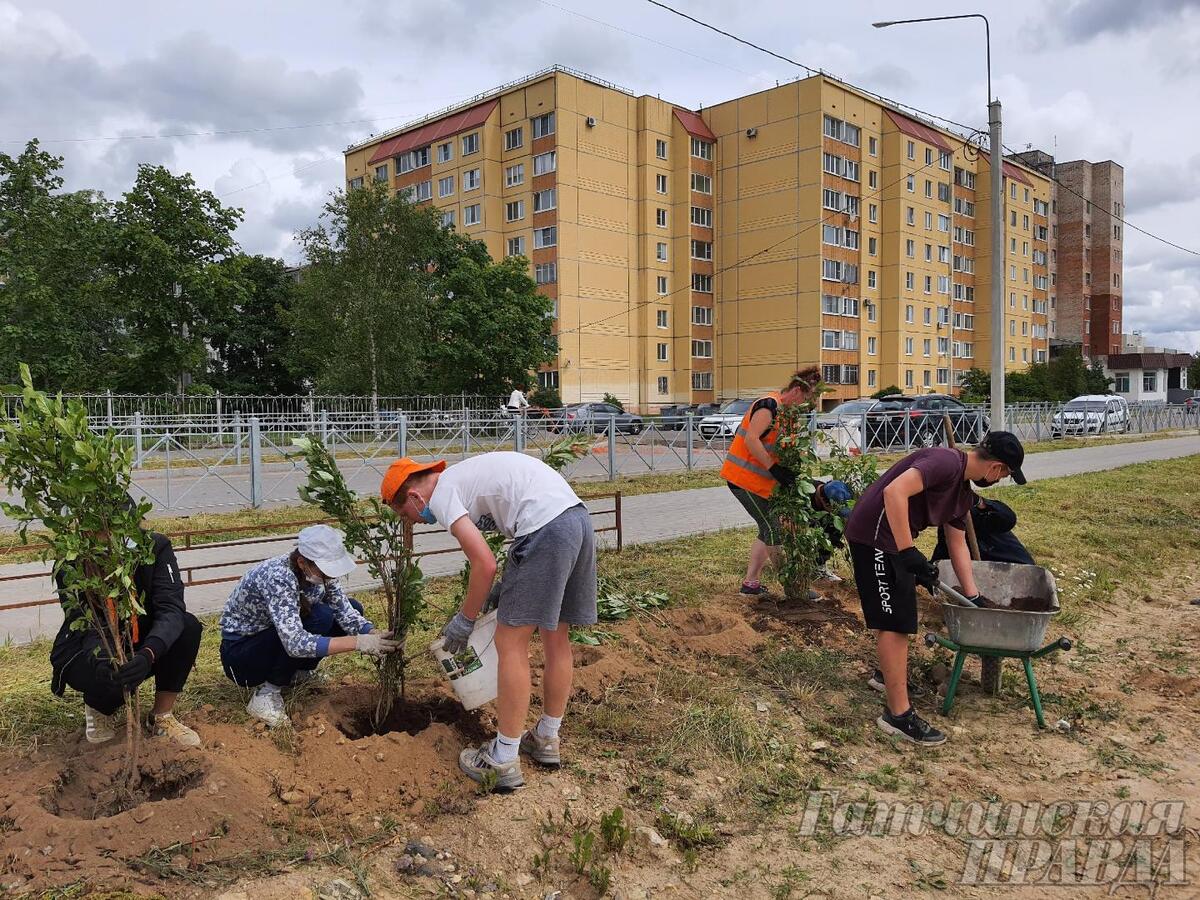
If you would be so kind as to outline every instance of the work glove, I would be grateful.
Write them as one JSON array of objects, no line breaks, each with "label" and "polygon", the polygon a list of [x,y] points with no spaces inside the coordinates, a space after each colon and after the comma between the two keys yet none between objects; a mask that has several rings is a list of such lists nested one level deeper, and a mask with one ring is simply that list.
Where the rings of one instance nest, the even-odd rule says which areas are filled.
[{"label": "work glove", "polygon": [[378,659],[400,648],[400,641],[392,640],[393,632],[372,631],[364,634],[359,634],[356,638],[356,649],[360,652]]},{"label": "work glove", "polygon": [[113,675],[113,681],[125,690],[133,691],[149,676],[152,666],[152,653],[143,647],[134,653],[127,662],[116,669]]},{"label": "work glove", "polygon": [[481,616],[497,608],[499,603],[500,593],[500,582],[498,581],[493,585],[485,602],[481,610]]},{"label": "work glove", "polygon": [[938,569],[936,565],[928,560],[916,547],[911,547],[897,554],[897,564],[900,569],[907,572],[913,576],[917,583],[932,593],[936,587],[939,580]]},{"label": "work glove", "polygon": [[474,628],[475,622],[459,611],[445,627],[442,631],[443,645],[443,650],[453,656],[463,652],[468,647],[468,641]]},{"label": "work glove", "polygon": [[781,464],[777,463],[769,468],[769,472],[776,481],[786,488],[792,487],[796,482],[797,478],[794,472],[789,468]]}]

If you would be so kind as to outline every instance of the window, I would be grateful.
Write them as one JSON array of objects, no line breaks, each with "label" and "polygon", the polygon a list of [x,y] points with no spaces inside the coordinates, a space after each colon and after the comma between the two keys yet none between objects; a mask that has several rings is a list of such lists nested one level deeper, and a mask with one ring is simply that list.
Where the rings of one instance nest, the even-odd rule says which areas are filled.
[{"label": "window", "polygon": [[1143,374],[1142,388],[1143,392],[1157,392],[1157,371],[1145,371]]},{"label": "window", "polygon": [[924,196],[927,198],[933,198],[933,182],[926,178],[924,188]]},{"label": "window", "polygon": [[711,358],[712,354],[713,342],[710,340],[692,340],[692,356],[696,358]]},{"label": "window", "polygon": [[[868,287],[873,289],[877,287],[877,275],[876,270],[868,270]],[[873,317],[874,306],[872,306],[871,308]]]},{"label": "window", "polygon": [[1114,376],[1114,391],[1117,393],[1129,393],[1130,389],[1130,375],[1128,372],[1122,373],[1117,372]]},{"label": "window", "polygon": [[657,242],[656,247],[656,259],[661,262],[666,262],[668,258],[668,246],[666,242]]},{"label": "window", "polygon": [[955,255],[952,263],[954,271],[966,273],[974,273],[974,259],[970,257]]},{"label": "window", "polygon": [[556,171],[556,151],[550,151],[533,157],[533,171],[534,177]]},{"label": "window", "polygon": [[842,332],[834,330],[822,330],[821,335],[821,345],[822,349],[841,349],[841,336]]},{"label": "window", "polygon": [[1009,332],[1010,336],[1015,336],[1016,332],[1016,324],[1015,320],[1009,319]]},{"label": "window", "polygon": [[410,199],[414,202],[420,202],[432,199],[432,181],[427,180],[411,186],[411,190]]},{"label": "window", "polygon": [[523,184],[525,180],[524,163],[506,167],[505,172],[505,179],[506,187],[513,187]]},{"label": "window", "polygon": [[923,356],[927,357],[931,357],[931,339],[923,339]]},{"label": "window", "polygon": [[858,266],[834,260],[824,259],[822,263],[822,279],[833,280],[848,284],[858,283]]},{"label": "window", "polygon": [[931,387],[931,374],[930,370],[926,369],[923,372],[923,387]]},{"label": "window", "polygon": [[953,287],[954,299],[969,302],[974,302],[974,286],[965,286],[961,284],[955,283]]},{"label": "window", "polygon": [[1015,210],[1012,210],[1010,219],[1012,228],[1015,228],[1017,224],[1017,214]]},{"label": "window", "polygon": [[939,182],[937,186],[938,190],[938,198],[939,202],[948,203],[951,201],[951,186],[947,183]]},{"label": "window", "polygon": [[874,256],[877,255],[877,239],[874,237],[868,237],[868,255]]},{"label": "window", "polygon": [[377,182],[385,182],[388,178],[388,167],[386,163],[376,167],[375,170],[374,180]]},{"label": "window", "polygon": [[938,287],[937,289],[939,294],[949,294],[949,285],[950,281],[949,276],[938,276]]},{"label": "window", "polygon": [[480,137],[478,133],[473,133],[462,137],[462,155],[466,156],[479,151],[479,141]]},{"label": "window", "polygon": [[856,147],[860,145],[860,129],[856,126],[825,114],[824,119],[824,135]]},{"label": "window", "polygon": [[441,225],[448,228],[454,226],[455,222],[455,209],[449,209],[442,212]]},{"label": "window", "polygon": [[906,356],[912,356],[914,351],[914,339],[910,337],[906,337],[904,340],[904,351]]},{"label": "window", "polygon": [[691,224],[702,227],[712,228],[712,210],[709,208],[691,206]]},{"label": "window", "polygon": [[915,258],[915,241],[910,239],[906,240],[906,256],[910,258]]},{"label": "window", "polygon": [[1017,199],[1017,187],[1015,182],[1010,182],[1010,197],[1013,201]]},{"label": "window", "polygon": [[659,376],[657,379],[657,389],[659,395],[667,395],[669,392],[669,381],[668,376]]},{"label": "window", "polygon": [[549,226],[534,230],[534,247],[537,249],[556,246],[557,242],[557,226]]},{"label": "window", "polygon": [[713,143],[693,137],[691,139],[691,155],[694,157],[711,161],[713,152]]},{"label": "window", "polygon": [[552,388],[557,389],[559,386],[559,373],[556,371],[551,371],[547,372],[538,372],[538,379],[539,387],[546,388]]},{"label": "window", "polygon": [[905,273],[906,290],[913,290],[915,286],[915,276],[913,272],[910,271]]},{"label": "window", "polygon": [[924,246],[924,255],[925,261],[930,262],[932,261],[932,245],[927,243]]},{"label": "window", "polygon": [[481,222],[481,204],[473,204],[464,208],[464,226],[476,225]]},{"label": "window", "polygon": [[867,338],[867,351],[868,355],[876,355],[877,351],[877,338],[873,336]]},{"label": "window", "polygon": [[821,380],[827,384],[835,384],[840,383],[840,365],[826,364],[821,367]]},{"label": "window", "polygon": [[937,337],[937,351],[939,355],[946,355],[949,351],[949,338],[945,337]]},{"label": "window", "polygon": [[657,276],[657,282],[656,284],[657,292],[660,296],[664,296],[668,294],[668,280],[667,276]]},{"label": "window", "polygon": [[521,256],[525,255],[525,238],[522,236],[507,239],[507,256]]},{"label": "window", "polygon": [[913,193],[915,190],[915,175],[909,174],[906,179],[906,189],[909,193]]},{"label": "window", "polygon": [[869,369],[867,375],[868,373],[868,379],[867,383],[868,387],[876,387],[876,381],[877,375],[875,369]]},{"label": "window", "polygon": [[954,167],[954,183],[968,189],[975,189],[975,174],[959,167]]},{"label": "window", "polygon": [[439,199],[453,195],[455,190],[454,185],[455,179],[453,175],[438,179],[438,193]]},{"label": "window", "polygon": [[533,118],[531,123],[532,137],[536,139],[550,135],[555,132],[555,115],[553,111]]},{"label": "window", "polygon": [[417,148],[396,158],[398,174],[403,174],[413,170],[430,164],[430,147],[426,146],[425,147]]},{"label": "window", "polygon": [[1022,226],[1023,230],[1028,231],[1030,230],[1029,217],[1028,215],[1022,215]]},{"label": "window", "polygon": [[692,323],[696,325],[709,326],[713,325],[713,311],[711,307],[695,306],[692,309]]},{"label": "window", "polygon": [[506,203],[506,221],[509,222],[517,221],[524,218],[524,200],[519,200]]},{"label": "window", "polygon": [[938,230],[945,233],[950,233],[950,218],[949,216],[938,214]]},{"label": "window", "polygon": [[521,148],[523,145],[523,128],[519,126],[505,132],[505,150],[509,151]]},{"label": "window", "polygon": [[842,349],[849,350],[857,350],[859,347],[859,336],[857,331],[841,331],[841,337]]},{"label": "window", "polygon": [[907,305],[905,309],[905,322],[910,324],[914,323],[915,319],[914,312],[914,307],[911,305]]},{"label": "window", "polygon": [[842,196],[841,192],[830,189],[824,189],[823,194],[823,204],[825,208],[836,211],[840,211],[842,207]]},{"label": "window", "polygon": [[656,310],[656,327],[664,329],[668,327],[668,310]]},{"label": "window", "polygon": [[708,274],[692,273],[692,290],[697,292],[708,293],[712,293],[713,289],[713,276]]},{"label": "window", "polygon": [[656,157],[665,160],[668,158],[667,145],[667,141],[660,139],[656,139]]},{"label": "window", "polygon": [[[924,277],[924,292],[927,296],[932,293],[932,276],[926,275]],[[928,308],[926,311],[926,317],[928,320]]]},{"label": "window", "polygon": [[656,227],[666,228],[668,225],[667,210],[664,208],[656,208]]},{"label": "window", "polygon": [[667,194],[668,190],[668,180],[666,174],[656,174],[656,191],[660,194]]},{"label": "window", "polygon": [[869,137],[868,142],[868,151],[870,156],[877,156],[877,139],[874,137]]},{"label": "window", "polygon": [[710,176],[705,175],[698,173],[691,173],[691,190],[699,193],[708,194],[712,194],[712,181]]},{"label": "window", "polygon": [[939,263],[949,263],[951,260],[950,247],[943,245],[938,245],[938,259]]},{"label": "window", "polygon": [[878,172],[875,170],[868,170],[868,182],[869,188],[873,189],[877,188],[877,180]]},{"label": "window", "polygon": [[666,361],[668,358],[668,344],[664,342],[658,342],[656,348],[656,357],[658,361]]},{"label": "window", "polygon": [[693,390],[712,390],[713,386],[713,376],[711,372],[697,372],[692,374],[691,382]]},{"label": "window", "polygon": [[932,321],[932,313],[930,307],[925,307],[923,310],[923,323],[927,326],[931,325]]},{"label": "window", "polygon": [[544,284],[555,283],[557,279],[557,266],[556,262],[552,262],[535,265],[535,282],[538,284]]},{"label": "window", "polygon": [[933,215],[930,211],[926,211],[924,221],[925,219],[925,230],[930,232],[933,228]]},{"label": "window", "polygon": [[930,148],[926,147],[925,150],[925,165],[928,166],[933,164],[933,155],[934,151]]},{"label": "window", "polygon": [[907,159],[911,160],[915,160],[915,143],[912,141],[906,141],[906,153]]},{"label": "window", "polygon": [[364,185],[364,178],[361,176],[348,180],[348,187],[350,190],[361,189]]},{"label": "window", "polygon": [[438,145],[436,157],[438,163],[445,163],[453,160],[453,142],[446,142]]},{"label": "window", "polygon": [[464,192],[479,188],[481,179],[481,169],[473,169],[462,172],[462,188]]},{"label": "window", "polygon": [[693,259],[706,260],[711,260],[712,256],[713,246],[712,242],[691,240],[691,255]]},{"label": "window", "polygon": [[950,307],[938,307],[938,315],[937,317],[939,326],[949,324],[950,320]]},{"label": "window", "polygon": [[954,211],[962,216],[973,218],[975,214],[975,203],[960,198],[955,198],[954,203]]},{"label": "window", "polygon": [[939,166],[944,171],[951,171],[951,153],[943,151],[939,153]]},{"label": "window", "polygon": [[906,224],[910,226],[915,226],[915,208],[910,206],[906,210]]},{"label": "window", "polygon": [[874,224],[878,222],[878,209],[877,205],[872,203],[873,204],[869,204],[869,222]]},{"label": "window", "polygon": [[535,192],[533,196],[533,211],[536,213],[556,209],[556,188],[553,188]]},{"label": "window", "polygon": [[1022,321],[1021,326],[1022,336],[1027,337],[1028,335],[1028,321]]}]

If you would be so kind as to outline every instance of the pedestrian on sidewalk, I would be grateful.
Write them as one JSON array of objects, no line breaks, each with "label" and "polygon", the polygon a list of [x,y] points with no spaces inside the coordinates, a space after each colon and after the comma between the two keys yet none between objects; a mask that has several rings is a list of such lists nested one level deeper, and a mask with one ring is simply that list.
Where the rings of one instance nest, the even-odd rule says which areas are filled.
[{"label": "pedestrian on sidewalk", "polygon": [[[459,766],[469,778],[506,792],[524,785],[519,752],[546,768],[560,767],[559,733],[571,689],[573,660],[568,628],[574,625],[591,625],[597,621],[597,589],[594,529],[587,509],[560,474],[533,457],[512,452],[493,452],[471,457],[447,469],[445,461],[419,463],[407,457],[392,463],[381,485],[382,499],[408,523],[442,524],[458,542],[470,564],[470,580],[462,606],[442,631],[445,651],[454,654],[465,650],[476,620],[482,614],[496,574],[496,560],[482,532],[497,532],[512,541],[497,595],[498,729],[495,739],[460,752]],[[535,629],[540,634],[544,655],[542,715],[533,729],[526,730],[531,688],[529,645]]]},{"label": "pedestrian on sidewalk", "polygon": [[914,537],[929,525],[944,526],[948,555],[964,594],[971,600],[979,598],[965,534],[966,519],[976,498],[970,483],[985,488],[1010,475],[1018,484],[1026,483],[1021,468],[1025,451],[1017,438],[1009,432],[991,432],[970,452],[942,447],[919,450],[897,462],[865,491],[851,511],[846,528],[856,583],[867,627],[876,632],[879,667],[872,680],[882,682],[886,696],[885,707],[876,724],[885,732],[927,747],[942,744],[947,738],[917,714],[909,701],[908,674],[908,640],[917,630],[916,585],[932,593],[938,584],[938,569],[914,545]]},{"label": "pedestrian on sidewalk", "polygon": [[[820,379],[819,368],[813,366],[796,372],[784,387],[757,400],[745,414],[735,433],[720,474],[733,494],[750,515],[758,528],[740,590],[742,594],[756,596],[767,592],[760,579],[767,562],[779,563],[782,531],[778,517],[771,508],[771,496],[778,485],[793,486],[797,476],[788,468],[779,463],[775,450],[778,433],[776,418],[781,405],[810,404]],[[810,599],[817,598],[815,592],[810,594]]]},{"label": "pedestrian on sidewalk", "polygon": [[[54,640],[50,655],[53,694],[62,697],[67,685],[83,694],[86,741],[95,744],[112,740],[118,731],[112,717],[125,702],[125,691],[137,691],[142,682],[154,676],[155,698],[146,723],[152,734],[188,747],[199,747],[202,741],[197,733],[174,717],[173,708],[197,659],[203,625],[185,608],[184,587],[173,546],[166,536],[151,531],[153,560],[134,569],[134,584],[145,613],[136,617],[134,652],[123,665],[115,668],[95,628],[78,629],[79,604],[63,605],[66,617]],[[60,598],[64,600],[65,584],[61,572],[55,576]]]},{"label": "pedestrian on sidewalk", "polygon": [[241,579],[227,600],[220,622],[222,638],[220,652],[224,673],[238,685],[255,688],[247,708],[248,713],[273,728],[289,722],[281,690],[312,678],[321,660],[327,656],[355,651],[378,658],[399,648],[389,632],[380,632],[363,614],[363,605],[345,593],[337,581],[353,572],[355,561],[344,545],[342,532],[325,525],[314,525],[301,530],[294,551],[256,564]]},{"label": "pedestrian on sidewalk", "polygon": [[510,395],[507,405],[507,409],[509,413],[516,415],[529,408],[530,405],[528,400],[520,388],[514,388]]}]

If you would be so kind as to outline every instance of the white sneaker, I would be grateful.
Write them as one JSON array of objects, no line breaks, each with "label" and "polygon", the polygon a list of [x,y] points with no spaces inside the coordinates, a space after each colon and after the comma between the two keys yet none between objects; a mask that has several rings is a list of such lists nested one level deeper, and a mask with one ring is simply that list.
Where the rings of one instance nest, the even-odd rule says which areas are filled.
[{"label": "white sneaker", "polygon": [[151,733],[156,737],[164,737],[182,746],[197,748],[201,746],[201,739],[195,731],[181,722],[171,713],[159,715],[151,715],[150,720]]},{"label": "white sneaker", "polygon": [[88,743],[97,744],[106,742],[116,738],[116,732],[112,716],[104,714],[85,704],[84,708],[85,716],[85,736]]},{"label": "white sneaker", "polygon": [[246,709],[249,715],[266,723],[269,727],[274,728],[289,722],[280,688],[269,684],[265,684],[255,689]]},{"label": "white sneaker", "polygon": [[818,579],[832,583],[840,583],[843,579],[827,567],[822,567],[818,573]]}]

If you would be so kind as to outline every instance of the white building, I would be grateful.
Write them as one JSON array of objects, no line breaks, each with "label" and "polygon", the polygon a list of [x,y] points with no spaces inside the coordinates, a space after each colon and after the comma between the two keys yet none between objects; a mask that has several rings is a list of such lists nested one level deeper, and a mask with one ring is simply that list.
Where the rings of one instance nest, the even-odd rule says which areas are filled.
[{"label": "white building", "polygon": [[1113,354],[1105,359],[1105,373],[1114,380],[1112,390],[1130,402],[1167,402],[1169,392],[1188,390],[1187,371],[1192,359],[1191,355],[1174,351]]}]

